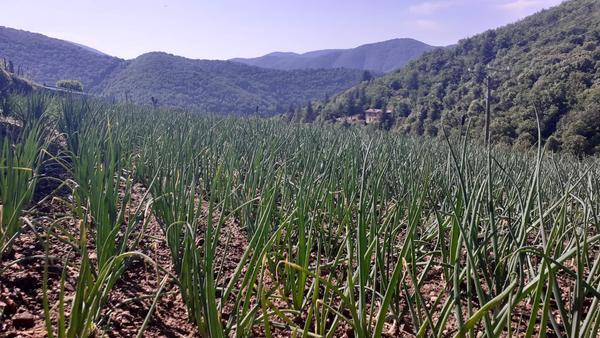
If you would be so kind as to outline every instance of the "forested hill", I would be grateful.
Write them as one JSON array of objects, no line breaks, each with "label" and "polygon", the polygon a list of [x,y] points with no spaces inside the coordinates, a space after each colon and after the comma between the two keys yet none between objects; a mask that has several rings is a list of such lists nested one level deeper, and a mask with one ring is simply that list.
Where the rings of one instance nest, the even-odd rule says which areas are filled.
[{"label": "forested hill", "polygon": [[318,69],[286,71],[260,68],[228,61],[193,60],[162,53],[148,53],[132,60],[124,60],[103,54],[88,47],[38,34],[0,26],[0,58],[9,60],[15,72],[41,84],[54,85],[56,81],[65,79],[81,81],[85,92],[128,100],[141,104],[150,104],[153,97],[159,105],[212,112],[245,114],[257,112],[267,114],[283,113],[292,105],[301,106],[310,101],[322,99],[326,96],[337,94],[359,83],[364,77],[363,70],[341,69]]},{"label": "forested hill", "polygon": [[260,114],[282,113],[292,105],[301,106],[312,100],[321,99],[326,96],[338,93],[360,82],[364,71],[344,69],[300,70],[288,71],[267,69],[235,63],[230,61],[194,60],[163,53],[154,52],[145,54],[129,62],[126,68],[114,76],[101,93],[106,96],[121,97],[125,95],[135,103],[149,103],[152,97],[158,99],[159,104],[183,108],[192,107],[197,110],[212,112],[229,112],[247,114],[253,113],[258,109]]},{"label": "forested hill", "polygon": [[40,34],[0,26],[0,58],[6,59],[14,64],[15,72],[23,73],[40,84],[54,85],[56,81],[63,79],[76,79],[82,82],[87,91],[98,92],[112,73],[117,72],[125,66],[126,62],[118,58],[102,54],[87,47],[66,41],[48,37]]},{"label": "forested hill", "polygon": [[287,70],[296,69],[344,68],[370,70],[381,73],[397,69],[426,52],[436,48],[420,41],[408,38],[404,38],[363,45],[355,48],[344,49],[319,50],[301,54],[276,52],[261,57],[244,59],[243,58],[231,59],[237,62],[261,67]]},{"label": "forested hill", "polygon": [[[361,84],[323,103],[313,104],[308,115],[317,114],[319,119],[332,120],[340,116],[360,114],[369,108],[386,108],[392,110],[392,128],[408,134],[438,136],[443,126],[451,133],[458,133],[463,123],[470,120],[473,130],[481,131],[484,119],[486,74],[492,77],[492,141],[522,148],[536,143],[536,110],[540,115],[542,137],[550,142],[551,149],[563,149],[577,153],[600,153],[600,0],[571,0],[551,9],[542,11],[516,23],[463,40],[454,48],[437,49],[410,63],[402,69],[370,82]],[[308,113],[306,109],[294,112],[297,118]]]}]

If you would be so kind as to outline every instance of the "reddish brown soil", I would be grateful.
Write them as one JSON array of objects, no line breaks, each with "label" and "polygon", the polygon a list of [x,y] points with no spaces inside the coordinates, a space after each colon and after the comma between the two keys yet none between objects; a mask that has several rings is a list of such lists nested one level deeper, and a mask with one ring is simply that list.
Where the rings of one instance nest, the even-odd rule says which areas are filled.
[{"label": "reddish brown soil", "polygon": [[[29,228],[18,238],[11,253],[5,256],[0,267],[3,271],[0,277],[0,337],[45,337],[46,331],[43,310],[43,299],[42,286],[44,267],[44,244]],[[123,275],[112,291],[103,317],[108,319],[99,326],[98,330],[110,337],[126,337],[135,336],[144,321],[164,273],[156,271],[153,265],[140,259],[131,261]],[[197,335],[194,325],[189,322],[186,309],[176,285],[169,279],[144,334],[145,337],[189,337]],[[57,305],[60,276],[68,260],[67,275],[65,285],[67,299],[74,294],[79,258],[72,246],[51,236],[49,243],[49,256],[54,258],[49,262],[49,293],[50,307]],[[228,281],[247,245],[246,235],[235,221],[229,219],[223,226],[223,234],[231,234],[227,252],[223,253],[224,241],[229,236],[224,236],[220,247],[215,266],[220,266],[223,260],[222,277],[219,282],[220,287]],[[79,231],[76,220],[72,219],[68,204],[58,199],[50,199],[37,208],[34,225],[49,227],[52,222],[62,216],[68,217],[54,225],[53,229],[64,229],[63,238],[71,237],[72,241],[77,240]],[[147,229],[140,243],[139,251],[147,255],[172,273],[170,252],[163,239],[161,227],[151,215]],[[134,184],[131,203],[137,207],[146,191],[141,184]],[[9,263],[22,258],[39,257],[14,264]],[[93,247],[89,246],[90,256],[94,257]],[[52,315],[54,321],[57,315]],[[42,233],[37,236],[46,236]]]},{"label": "reddish brown soil", "polygon": [[[35,233],[29,227],[15,242],[12,251],[3,257],[0,276],[0,311],[2,315],[0,325],[0,331],[7,337],[45,337],[45,331],[42,300],[43,296],[42,289],[45,250],[41,238],[45,238],[44,233]],[[53,259],[49,259],[49,298],[52,303],[57,301],[57,293],[61,273],[64,268],[63,264],[64,258],[73,250],[70,246],[52,237],[49,243],[49,256]],[[51,217],[46,219],[45,213],[53,214],[57,216],[68,213],[68,208],[58,200],[52,200],[40,209],[40,225],[49,226],[52,221]],[[67,220],[61,223],[71,236],[76,232],[74,222]],[[74,278],[70,274],[66,281],[66,290],[73,290]],[[10,263],[28,257],[35,257],[12,264]],[[70,266],[68,272],[73,272]]]},{"label": "reddish brown soil", "polygon": [[[60,275],[65,268],[67,276],[65,286],[67,298],[74,294],[79,258],[71,243],[76,242],[79,236],[78,221],[72,217],[67,195],[64,199],[48,199],[37,207],[31,218],[37,233],[29,228],[17,239],[11,252],[3,257],[0,267],[0,337],[46,337],[42,300],[42,285],[44,270],[44,228],[53,230],[54,236],[48,237],[49,300],[51,309],[57,303]],[[152,264],[138,259],[130,262],[122,277],[113,289],[103,314],[105,319],[97,329],[109,337],[130,337],[136,335],[150,307],[164,273],[156,270]],[[176,285],[170,280],[166,286],[144,334],[148,337],[187,337],[198,336],[195,327],[190,321]],[[222,273],[217,283],[219,288],[226,285],[248,245],[247,235],[234,219],[225,221],[220,238],[215,269],[223,265]],[[431,313],[434,324],[439,318],[443,303],[451,293],[450,286],[444,279],[440,263],[436,263],[419,289],[426,307]],[[171,254],[164,241],[164,235],[157,221],[150,213],[147,227],[138,249],[172,273]],[[386,323],[384,330],[386,337],[413,337],[417,332],[408,313],[404,313],[397,321]],[[531,314],[531,306],[524,300],[513,312],[512,321],[513,335],[523,333]],[[142,198],[147,190],[140,184],[134,184],[130,209],[148,202]],[[568,302],[572,278],[562,272],[559,276],[559,284],[563,292],[563,301]],[[267,271],[262,280],[265,289],[274,291],[277,286],[275,272]],[[444,335],[450,337],[456,333],[457,323],[452,312]],[[350,337],[354,334],[347,324],[342,323],[336,332],[336,337]],[[292,333],[286,328],[272,326],[273,337],[289,337]],[[224,303],[223,320],[226,321],[231,313],[231,304],[238,295],[234,295]],[[307,314],[303,313],[296,318],[289,317],[298,325],[302,326]],[[257,325],[252,329],[255,336],[264,336],[264,327]],[[285,301],[274,301],[275,306],[281,309],[291,308]],[[413,296],[416,290],[406,277],[408,295]],[[477,308],[477,299],[463,299],[463,307],[469,300],[475,312]],[[204,203],[202,219],[208,219],[208,207]],[[404,311],[407,306],[403,297],[399,306]],[[272,316],[271,322],[282,323],[282,319]],[[546,328],[549,337],[555,336],[552,328]],[[216,223],[219,216],[216,212],[212,217]],[[56,320],[55,310],[51,310],[53,321]],[[328,271],[322,271],[323,276],[327,276]],[[17,261],[29,257],[34,258]]]}]

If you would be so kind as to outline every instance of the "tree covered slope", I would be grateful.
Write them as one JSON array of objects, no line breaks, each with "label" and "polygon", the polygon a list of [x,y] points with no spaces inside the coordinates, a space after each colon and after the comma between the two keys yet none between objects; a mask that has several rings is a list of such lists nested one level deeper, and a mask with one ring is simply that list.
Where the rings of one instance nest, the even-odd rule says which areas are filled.
[{"label": "tree covered slope", "polygon": [[127,67],[113,78],[102,91],[103,95],[120,98],[127,97],[137,103],[149,103],[152,96],[161,104],[176,107],[187,108],[191,107],[201,111],[218,112],[253,113],[258,109],[258,113],[281,113],[288,109],[290,105],[305,105],[309,100],[321,99],[327,94],[332,95],[340,92],[360,82],[363,75],[363,71],[344,69],[299,70],[287,71],[267,69],[225,61],[194,60],[163,53],[154,52],[145,54],[128,62]]},{"label": "tree covered slope", "polygon": [[53,85],[59,80],[70,79],[81,81],[86,92],[122,99],[126,98],[135,103],[150,104],[152,96],[161,105],[222,113],[254,113],[271,114],[280,113],[288,109],[290,105],[304,105],[309,101],[321,99],[327,95],[334,95],[355,85],[362,80],[363,70],[341,69],[316,69],[287,71],[267,69],[226,61],[193,60],[162,53],[148,53],[132,60],[124,60],[103,54],[90,48],[66,41],[50,38],[43,35],[4,27],[0,27],[0,58],[5,58],[14,64],[15,70],[38,83]]},{"label": "tree covered slope", "polygon": [[276,52],[257,58],[243,58],[231,59],[233,61],[261,67],[287,70],[298,69],[344,68],[370,70],[381,73],[388,72],[401,67],[410,61],[435,48],[437,48],[413,39],[403,38],[359,46],[351,49],[338,49],[314,51],[301,54]]},{"label": "tree covered slope", "polygon": [[437,49],[410,63],[401,69],[368,83],[363,83],[330,100],[311,106],[321,119],[330,120],[340,116],[357,114],[368,108],[385,108],[393,110],[394,128],[407,134],[437,136],[442,134],[442,126],[451,133],[458,133],[466,121],[478,132],[483,130],[486,75],[492,77],[492,142],[527,148],[537,140],[536,111],[540,118],[542,138],[549,141],[552,149],[563,149],[581,154],[600,153],[600,0],[573,0],[533,15],[513,24],[460,41],[457,46],[445,49]]},{"label": "tree covered slope", "polygon": [[20,68],[20,71],[33,80],[41,84],[54,85],[56,81],[63,79],[76,79],[82,82],[86,90],[92,92],[100,90],[108,78],[114,73],[120,71],[125,64],[124,60],[99,53],[83,46],[66,41],[52,38],[39,34],[0,26],[0,58],[4,58],[14,63],[16,68]]}]

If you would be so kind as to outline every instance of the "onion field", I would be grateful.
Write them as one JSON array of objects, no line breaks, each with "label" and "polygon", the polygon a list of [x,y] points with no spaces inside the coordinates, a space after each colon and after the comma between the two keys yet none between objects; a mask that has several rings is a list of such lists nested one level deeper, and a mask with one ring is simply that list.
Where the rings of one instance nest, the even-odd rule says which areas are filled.
[{"label": "onion field", "polygon": [[0,123],[0,332],[15,336],[84,337],[95,336],[312,337],[599,337],[600,325],[600,158],[577,158],[544,150],[543,144],[523,153],[479,144],[480,130],[463,129],[461,138],[411,138],[369,128],[290,123],[283,120],[213,116],[96,101],[91,98],[34,95],[9,99]]}]

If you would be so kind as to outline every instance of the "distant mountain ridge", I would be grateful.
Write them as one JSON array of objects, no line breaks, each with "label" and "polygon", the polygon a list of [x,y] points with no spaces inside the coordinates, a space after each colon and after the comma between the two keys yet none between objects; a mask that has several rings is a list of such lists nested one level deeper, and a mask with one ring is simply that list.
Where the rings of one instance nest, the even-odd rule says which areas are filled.
[{"label": "distant mountain ridge", "polygon": [[149,104],[151,97],[158,99],[159,104],[203,111],[249,114],[253,113],[272,114],[284,112],[291,106],[297,106],[338,93],[360,82],[363,74],[363,70],[349,69],[312,69],[288,71],[261,68],[228,61],[204,60],[194,60],[159,52],[144,54],[132,60],[125,60],[105,54],[90,47],[29,32],[0,26],[0,57],[11,61],[23,71],[25,75],[40,84],[53,85],[59,79],[80,79],[86,92],[123,99],[142,104]]},{"label": "distant mountain ridge", "polygon": [[96,49],[89,47],[85,45],[70,41],[64,40],[71,43],[75,45],[85,49],[89,51],[93,52],[99,55],[109,55],[105,53]]},{"label": "distant mountain ridge", "polygon": [[140,103],[149,103],[152,96],[162,103],[181,108],[193,108],[200,111],[251,114],[257,112],[268,115],[287,111],[291,105],[298,106],[323,97],[328,93],[332,95],[360,82],[362,78],[362,71],[345,69],[284,71],[250,66],[227,61],[190,59],[161,52],[147,53],[127,62],[127,66],[121,71],[113,75],[101,92],[105,96],[122,98],[126,95],[129,100]]},{"label": "distant mountain ridge", "polygon": [[290,52],[276,52],[255,58],[235,58],[230,61],[266,68],[286,70],[301,69],[318,69],[345,68],[367,70],[383,73],[397,69],[427,52],[437,48],[414,39],[406,38],[402,38],[362,45],[358,47],[349,49],[333,49],[313,51],[301,54]]}]

